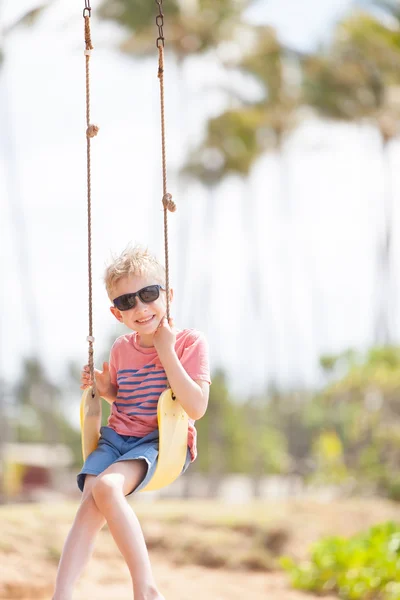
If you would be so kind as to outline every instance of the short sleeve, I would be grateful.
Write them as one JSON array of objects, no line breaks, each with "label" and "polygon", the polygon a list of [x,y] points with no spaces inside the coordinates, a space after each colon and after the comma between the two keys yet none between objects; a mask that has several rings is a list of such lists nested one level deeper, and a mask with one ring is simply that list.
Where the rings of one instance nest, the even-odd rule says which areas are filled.
[{"label": "short sleeve", "polygon": [[198,331],[192,331],[190,335],[188,335],[183,351],[181,361],[182,364],[189,376],[194,380],[202,380],[211,383],[210,373],[208,344],[204,335],[204,334]]}]

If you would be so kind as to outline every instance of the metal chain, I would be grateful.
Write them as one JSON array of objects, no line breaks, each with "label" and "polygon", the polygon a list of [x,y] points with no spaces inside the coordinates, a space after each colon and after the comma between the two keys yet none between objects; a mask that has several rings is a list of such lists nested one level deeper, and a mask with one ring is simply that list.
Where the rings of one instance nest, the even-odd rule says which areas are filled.
[{"label": "metal chain", "polygon": [[85,0],[85,7],[83,10],[83,16],[84,18],[88,16],[89,17],[91,17],[91,10],[92,10],[90,5],[90,1],[89,0]]},{"label": "metal chain", "polygon": [[158,5],[159,13],[156,18],[156,24],[158,28],[159,34],[159,35],[156,41],[156,45],[158,48],[161,44],[164,48],[165,39],[164,41],[164,33],[163,29],[164,23],[164,15],[162,9],[163,4],[163,0],[155,0],[156,4]]},{"label": "metal chain", "polygon": [[[158,37],[155,42],[159,52],[158,76],[160,84],[160,100],[161,122],[162,161],[163,193],[162,201],[164,214],[164,237],[165,259],[166,285],[166,315],[168,322],[170,318],[170,299],[169,276],[169,255],[168,232],[168,210],[175,213],[176,206],[172,199],[172,195],[167,192],[167,177],[166,154],[165,112],[164,89],[164,49],[165,43],[163,27],[164,25],[164,15],[162,9],[163,0],[154,0],[158,6],[159,12],[156,18],[156,24],[158,28]],[[172,399],[176,401],[176,397],[172,391]]]},{"label": "metal chain", "polygon": [[92,396],[94,397],[96,393],[96,387],[94,375],[94,351],[93,346],[95,339],[93,335],[93,322],[92,277],[92,205],[91,182],[91,138],[98,134],[98,127],[94,125],[90,124],[90,68],[89,68],[91,53],[93,46],[91,40],[90,23],[91,9],[89,0],[85,0],[85,7],[83,11],[84,23],[85,48],[86,76],[86,131],[87,153],[87,220],[88,242],[88,301],[89,323],[89,333],[87,340],[89,344],[88,359],[90,375],[92,382]]},{"label": "metal chain", "polygon": [[164,22],[164,15],[162,9],[163,0],[155,0],[159,9],[159,13],[156,18],[156,24],[158,28],[159,35],[156,41],[156,45],[159,52],[159,57],[158,76],[160,84],[160,100],[161,122],[162,163],[163,189],[163,196],[162,201],[164,212],[164,236],[165,258],[166,282],[166,312],[167,320],[170,320],[170,308],[169,269],[169,253],[168,230],[168,210],[175,213],[176,206],[172,199],[172,195],[167,192],[167,178],[166,155],[165,111],[164,90],[164,47],[165,43],[163,30]]}]

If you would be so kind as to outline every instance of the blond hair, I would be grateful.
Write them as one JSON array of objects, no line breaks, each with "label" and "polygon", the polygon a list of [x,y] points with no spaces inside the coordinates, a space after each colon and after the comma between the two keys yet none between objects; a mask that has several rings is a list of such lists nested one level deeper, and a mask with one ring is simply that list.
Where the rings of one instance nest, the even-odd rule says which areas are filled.
[{"label": "blond hair", "polygon": [[111,261],[106,268],[104,276],[104,280],[108,296],[112,301],[112,291],[118,281],[123,278],[129,276],[141,276],[152,275],[159,284],[165,286],[165,268],[147,249],[139,245],[134,246],[128,245],[121,254],[117,256],[113,256]]}]

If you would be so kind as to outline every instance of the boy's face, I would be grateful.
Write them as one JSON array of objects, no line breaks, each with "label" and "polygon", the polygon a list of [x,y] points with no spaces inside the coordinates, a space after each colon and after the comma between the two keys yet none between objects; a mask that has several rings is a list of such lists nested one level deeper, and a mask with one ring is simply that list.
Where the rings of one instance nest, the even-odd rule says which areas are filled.
[{"label": "boy's face", "polygon": [[[155,301],[147,303],[143,302],[139,296],[135,296],[135,303],[134,307],[128,310],[119,310],[114,306],[110,307],[112,314],[122,323],[130,329],[139,333],[141,337],[152,336],[162,319],[166,314],[166,292],[160,288],[159,296]],[[125,294],[134,293],[148,286],[151,286],[159,283],[153,275],[137,276],[131,275],[122,278],[115,284],[112,290],[112,300]],[[170,300],[172,300],[173,292],[170,288]]]}]

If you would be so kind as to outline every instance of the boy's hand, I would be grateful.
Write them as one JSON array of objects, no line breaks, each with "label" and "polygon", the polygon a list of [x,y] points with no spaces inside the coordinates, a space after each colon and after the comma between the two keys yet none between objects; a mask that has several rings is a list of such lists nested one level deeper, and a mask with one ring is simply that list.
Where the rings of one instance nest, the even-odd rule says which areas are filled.
[{"label": "boy's hand", "polygon": [[176,334],[172,317],[167,321],[165,316],[161,321],[158,327],[153,336],[153,342],[159,356],[166,352],[174,351],[176,340]]},{"label": "boy's hand", "polygon": [[[111,381],[108,362],[103,362],[103,370],[101,371],[97,369],[94,370],[97,390],[100,396],[105,396],[109,395],[113,393],[113,387]],[[92,379],[91,381],[89,366],[85,365],[82,371],[81,376],[81,384],[80,388],[84,390],[93,384]]]}]

